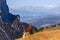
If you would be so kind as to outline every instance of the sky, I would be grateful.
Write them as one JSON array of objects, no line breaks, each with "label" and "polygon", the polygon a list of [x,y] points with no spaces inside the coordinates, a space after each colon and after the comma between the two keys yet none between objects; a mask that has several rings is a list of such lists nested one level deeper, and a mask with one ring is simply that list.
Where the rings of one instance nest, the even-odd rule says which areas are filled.
[{"label": "sky", "polygon": [[26,6],[30,7],[28,6],[37,7],[46,7],[51,8],[55,7],[60,6],[60,0],[7,0],[7,3],[10,8],[15,9],[13,8],[18,8]]}]

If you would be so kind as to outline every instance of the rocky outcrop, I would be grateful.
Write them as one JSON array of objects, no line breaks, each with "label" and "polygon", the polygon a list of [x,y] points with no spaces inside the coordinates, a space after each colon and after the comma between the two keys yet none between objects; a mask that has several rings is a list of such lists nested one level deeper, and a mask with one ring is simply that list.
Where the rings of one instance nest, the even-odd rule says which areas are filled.
[{"label": "rocky outcrop", "polygon": [[[6,0],[0,0],[0,26],[1,28],[0,28],[0,34],[1,36],[0,36],[0,40],[13,40],[17,38],[19,38],[22,37],[24,29],[23,29],[22,25],[24,25],[25,26],[25,31],[27,27],[29,26],[29,24],[20,22],[20,16],[19,15],[13,15],[13,14],[9,13],[9,9],[6,2]],[[33,29],[35,31],[36,28],[34,26]],[[3,38],[4,35],[4,38]],[[2,35],[1,34],[2,34]]]},{"label": "rocky outcrop", "polygon": [[12,23],[12,22],[16,17],[16,15],[11,15],[13,14],[9,13],[9,9],[7,5],[6,0],[0,0],[0,15],[5,23],[6,22]]},{"label": "rocky outcrop", "polygon": [[7,5],[6,0],[0,0],[0,11],[2,11],[2,13],[7,14],[5,15],[9,14],[9,9]]},{"label": "rocky outcrop", "polygon": [[[2,38],[3,36],[4,33],[5,35],[6,37],[4,39],[7,38],[8,35],[8,39],[12,40],[16,39],[17,38],[21,38],[23,34],[24,30],[26,30],[28,28],[29,24],[20,22],[19,23],[18,19],[15,19],[12,24],[6,23],[8,22],[2,22],[4,21],[0,20],[0,27],[5,31],[3,34],[3,30],[0,34],[2,34]],[[32,27],[33,27],[33,31],[36,31],[38,29],[33,26]],[[24,26],[25,29],[23,29],[23,24]],[[6,35],[7,33],[7,37]],[[0,19],[1,19],[1,18],[0,17]],[[1,29],[0,28],[0,30],[1,30]],[[7,39],[6,39],[6,40],[7,40]]]}]

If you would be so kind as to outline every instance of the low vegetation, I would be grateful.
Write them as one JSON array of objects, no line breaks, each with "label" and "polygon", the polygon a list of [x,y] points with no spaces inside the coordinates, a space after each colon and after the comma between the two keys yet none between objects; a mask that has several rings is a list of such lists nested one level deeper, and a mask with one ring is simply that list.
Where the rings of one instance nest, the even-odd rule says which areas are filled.
[{"label": "low vegetation", "polygon": [[37,32],[41,31],[45,31],[54,30],[59,30],[60,28],[60,24],[53,24],[55,25],[51,25],[48,27],[42,27],[38,30],[37,31]]}]

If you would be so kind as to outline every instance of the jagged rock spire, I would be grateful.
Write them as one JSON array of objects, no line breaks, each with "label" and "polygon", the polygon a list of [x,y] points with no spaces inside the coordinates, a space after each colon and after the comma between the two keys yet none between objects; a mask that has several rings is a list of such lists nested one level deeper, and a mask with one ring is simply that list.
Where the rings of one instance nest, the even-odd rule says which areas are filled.
[{"label": "jagged rock spire", "polygon": [[0,11],[1,9],[2,13],[7,14],[9,13],[9,10],[7,5],[6,0],[0,0]]},{"label": "jagged rock spire", "polygon": [[3,21],[10,23],[11,23],[18,17],[16,15],[12,15],[9,11],[9,10],[6,0],[0,0],[0,13],[1,11],[0,16],[1,16]]}]

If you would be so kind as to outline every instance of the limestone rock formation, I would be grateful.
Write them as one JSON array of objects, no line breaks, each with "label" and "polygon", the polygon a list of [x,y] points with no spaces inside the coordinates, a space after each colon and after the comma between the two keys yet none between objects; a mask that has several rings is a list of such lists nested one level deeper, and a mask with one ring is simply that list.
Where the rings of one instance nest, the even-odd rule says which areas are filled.
[{"label": "limestone rock formation", "polygon": [[[18,15],[14,15],[9,12],[9,10],[8,6],[6,2],[6,0],[0,0],[0,40],[14,40],[14,39],[22,37],[23,33],[23,31],[24,31],[22,26],[23,24],[24,23],[20,22],[20,16]],[[26,23],[25,24],[24,22],[25,28],[25,29],[30,25]],[[33,30],[37,28],[33,27]],[[3,36],[4,36],[4,37],[3,38]]]},{"label": "limestone rock formation", "polygon": [[7,14],[9,13],[9,10],[7,5],[6,0],[0,0],[0,11],[1,9],[2,13]]},{"label": "limestone rock formation", "polygon": [[12,23],[12,22],[16,17],[16,15],[11,15],[13,14],[9,13],[9,9],[7,5],[6,0],[0,0],[0,16],[2,16],[3,21],[7,22]]}]

